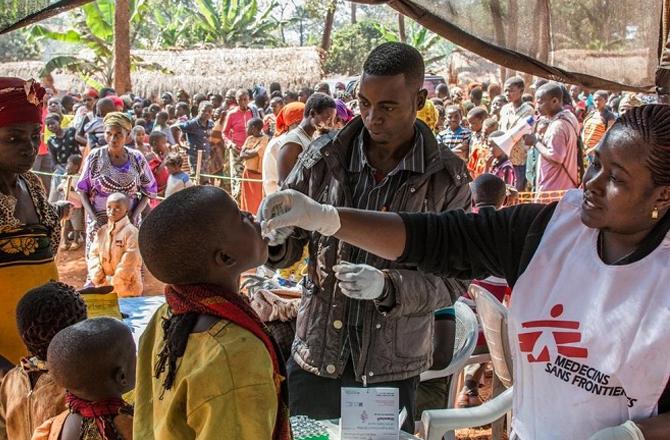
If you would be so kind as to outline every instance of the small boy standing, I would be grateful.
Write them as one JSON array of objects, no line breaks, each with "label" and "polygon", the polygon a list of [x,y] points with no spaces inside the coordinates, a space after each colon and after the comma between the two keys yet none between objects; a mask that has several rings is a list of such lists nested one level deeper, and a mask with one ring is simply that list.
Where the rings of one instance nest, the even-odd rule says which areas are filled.
[{"label": "small boy standing", "polygon": [[259,118],[253,118],[247,124],[247,138],[244,143],[240,152],[240,156],[244,161],[244,171],[242,177],[245,179],[251,179],[259,181],[243,181],[240,204],[241,211],[256,213],[263,197],[262,178],[262,160],[264,153],[269,141],[269,137],[262,133],[263,125],[263,121]]},{"label": "small boy standing", "polygon": [[[165,192],[170,174],[166,166],[166,162],[169,149],[166,135],[161,131],[154,130],[149,137],[149,142],[151,151],[146,157],[153,175],[157,184],[157,193],[158,197],[165,197]],[[161,201],[157,198],[149,200],[150,205],[153,210]]]},{"label": "small boy standing", "polygon": [[91,246],[87,260],[89,277],[95,286],[112,285],[116,293],[121,297],[138,296],[142,295],[143,287],[141,274],[142,260],[138,248],[138,230],[130,221],[127,215],[129,207],[129,200],[123,193],[113,193],[108,197],[107,206],[108,223],[98,230]]},{"label": "small boy standing", "polygon": [[63,329],[86,319],[87,315],[86,304],[77,292],[70,286],[57,282],[50,282],[27,292],[17,305],[16,320],[19,332],[29,354],[14,368],[7,373],[0,386],[0,440],[30,440],[35,429],[45,421],[65,410],[65,389],[56,383],[47,366],[47,349],[53,337]]},{"label": "small boy standing", "polygon": [[136,347],[130,330],[124,323],[112,318],[102,317],[84,321],[66,328],[58,333],[50,343],[48,351],[50,370],[56,383],[67,391],[66,396],[67,410],[47,421],[35,431],[32,440],[78,440],[82,439],[123,440],[132,440],[133,408],[122,399],[122,395],[134,389],[135,379]]},{"label": "small boy standing", "polygon": [[[267,261],[267,243],[261,236],[260,227],[249,214],[240,212],[235,202],[223,189],[210,186],[194,186],[169,197],[147,216],[140,231],[140,249],[150,271],[161,281],[167,283],[165,293],[167,304],[158,309],[141,338],[138,359],[134,437],[138,439],[182,440],[227,438],[286,440],[290,438],[285,367],[277,345],[248,302],[239,292],[240,274]],[[184,259],[184,249],[199,249]],[[165,235],[175,230],[181,231],[167,240]]]},{"label": "small boy standing", "polygon": [[467,118],[472,134],[470,141],[468,164],[468,169],[473,179],[484,172],[481,163],[486,161],[485,157],[488,155],[488,146],[486,142],[487,137],[484,132],[483,125],[488,116],[487,111],[481,107],[474,107],[468,114]]},{"label": "small boy standing", "polygon": [[182,164],[184,163],[181,155],[177,153],[169,153],[166,159],[165,164],[167,169],[170,174],[167,181],[165,192],[165,197],[168,197],[186,188],[193,186],[193,184],[189,177],[183,170]]},{"label": "small boy standing", "polygon": [[447,128],[438,134],[436,138],[441,148],[449,149],[466,162],[469,156],[469,146],[472,133],[470,129],[466,128],[461,125],[462,115],[460,107],[456,105],[450,105],[446,109]]},{"label": "small boy standing", "polygon": [[79,154],[74,154],[68,158],[64,177],[57,189],[59,195],[57,200],[65,200],[67,195],[67,199],[72,205],[69,220],[65,221],[62,233],[60,249],[74,251],[79,249],[85,241],[84,228],[84,213],[80,197],[76,191],[76,183],[82,164],[82,156]]},{"label": "small boy standing", "polygon": [[[515,187],[517,182],[516,174],[516,170],[508,156],[505,153],[496,143],[489,139],[488,143],[491,149],[491,154],[493,159],[487,167],[487,172],[496,176],[503,180],[504,183],[509,186]],[[501,131],[496,131],[491,134],[491,137],[496,137],[505,134]]]}]

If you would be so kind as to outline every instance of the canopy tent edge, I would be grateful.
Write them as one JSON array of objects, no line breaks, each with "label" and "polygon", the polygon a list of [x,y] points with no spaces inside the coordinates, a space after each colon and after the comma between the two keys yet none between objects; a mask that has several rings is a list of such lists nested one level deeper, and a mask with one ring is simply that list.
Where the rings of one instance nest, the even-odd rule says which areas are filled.
[{"label": "canopy tent edge", "polygon": [[91,2],[93,0],[61,0],[44,8],[24,17],[7,27],[0,29],[0,35],[7,33],[38,22],[59,14],[66,11]]}]

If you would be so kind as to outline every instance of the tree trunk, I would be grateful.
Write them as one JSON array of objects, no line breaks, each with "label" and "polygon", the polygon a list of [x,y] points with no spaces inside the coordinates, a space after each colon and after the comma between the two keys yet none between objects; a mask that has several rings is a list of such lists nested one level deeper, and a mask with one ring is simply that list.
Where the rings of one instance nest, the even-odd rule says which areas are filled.
[{"label": "tree trunk", "polygon": [[402,13],[398,13],[398,20],[399,38],[402,43],[406,43],[407,39],[405,23],[405,17]]},{"label": "tree trunk", "polygon": [[[518,0],[508,0],[507,28],[508,29],[507,40],[507,48],[514,50],[518,50],[518,23],[519,17],[518,12]],[[509,76],[513,76],[517,74],[517,72],[513,70],[510,70],[507,72]]]},{"label": "tree trunk", "polygon": [[334,22],[334,18],[336,9],[336,0],[330,0],[328,8],[325,19],[324,29],[322,37],[321,48],[324,52],[328,52],[330,47],[331,41],[331,36]]},{"label": "tree trunk", "polygon": [[[505,31],[503,21],[503,15],[501,6],[499,0],[489,0],[489,4],[494,30],[495,40],[498,46],[505,47],[506,45]],[[503,84],[507,77],[507,69],[501,66],[500,69]]]},{"label": "tree trunk", "polygon": [[539,0],[539,13],[538,17],[539,27],[539,41],[538,60],[547,63],[549,60],[549,56],[551,40],[551,25],[550,4],[550,0]]},{"label": "tree trunk", "polygon": [[351,12],[351,24],[356,24],[357,22],[357,3],[356,3],[352,1],[350,2]]},{"label": "tree trunk", "polygon": [[131,81],[130,64],[130,7],[129,0],[116,0],[116,4],[114,22],[114,85],[117,95],[121,95],[131,91],[132,87]]}]

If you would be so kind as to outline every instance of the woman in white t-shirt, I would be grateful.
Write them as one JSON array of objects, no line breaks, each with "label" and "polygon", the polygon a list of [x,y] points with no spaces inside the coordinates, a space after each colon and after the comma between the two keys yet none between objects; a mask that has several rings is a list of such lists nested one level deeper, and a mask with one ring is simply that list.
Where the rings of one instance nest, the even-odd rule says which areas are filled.
[{"label": "woman in white t-shirt", "polygon": [[279,190],[280,187],[277,160],[278,161],[280,147],[282,146],[286,134],[297,127],[303,119],[305,104],[300,102],[296,102],[285,105],[278,115],[276,121],[275,134],[268,144],[263,157],[262,169],[263,189],[266,196]]},{"label": "woman in white t-shirt", "polygon": [[[631,109],[616,121],[600,143],[584,179],[584,190],[570,190],[560,202],[547,205],[522,205],[474,214],[452,211],[439,214],[403,214],[362,211],[321,205],[294,191],[278,192],[264,201],[260,211],[266,220],[275,212],[285,213],[264,222],[266,233],[290,225],[332,236],[384,258],[416,265],[422,271],[466,279],[496,276],[505,278],[514,291],[509,312],[508,330],[514,373],[512,439],[647,440],[670,438],[670,356],[667,349],[670,341],[670,125],[670,105],[649,105]],[[387,289],[388,278],[358,264],[336,273],[343,294],[362,300],[376,300],[382,294],[395,296],[384,302],[401,306],[404,299],[395,297],[397,289]]]}]

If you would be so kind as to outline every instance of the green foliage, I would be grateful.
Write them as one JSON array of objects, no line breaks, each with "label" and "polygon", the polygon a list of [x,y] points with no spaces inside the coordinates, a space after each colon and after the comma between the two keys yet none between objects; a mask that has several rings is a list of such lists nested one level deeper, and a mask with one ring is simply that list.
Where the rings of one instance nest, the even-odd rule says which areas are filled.
[{"label": "green foliage", "polygon": [[369,52],[375,47],[383,42],[383,36],[378,26],[373,22],[365,20],[353,24],[346,25],[334,32],[331,47],[324,66],[327,73],[350,74],[358,74],[362,69],[363,64]]},{"label": "green foliage", "polygon": [[[423,55],[426,66],[431,66],[446,58],[453,48],[453,44],[444,39],[413,21],[406,19],[406,36],[408,44],[414,47]],[[397,31],[381,24],[375,23],[374,25],[381,34],[382,42],[397,42],[401,40]]]},{"label": "green foliage", "polygon": [[[47,61],[41,75],[46,74],[58,69],[64,70],[78,75],[88,83],[93,84],[97,83],[110,86],[113,80],[113,27],[115,0],[100,0],[84,5],[81,9],[74,13],[72,27],[63,31],[57,31],[43,25],[36,25],[31,28],[31,38],[35,41],[50,40],[74,45],[79,48],[84,50],[75,55],[58,55]],[[138,23],[147,11],[146,5],[144,0],[131,1],[131,23]],[[160,70],[161,66],[145,63],[139,57],[131,56],[131,69],[135,70],[139,67],[147,69]],[[131,37],[131,45],[135,35],[134,33]]]},{"label": "green foliage", "polygon": [[22,61],[29,59],[36,59],[39,55],[39,49],[37,44],[29,39],[26,31],[22,29],[4,35],[0,35],[0,62]]}]

